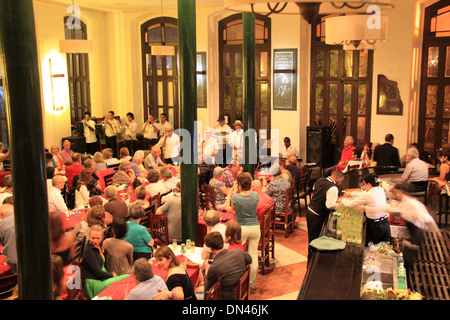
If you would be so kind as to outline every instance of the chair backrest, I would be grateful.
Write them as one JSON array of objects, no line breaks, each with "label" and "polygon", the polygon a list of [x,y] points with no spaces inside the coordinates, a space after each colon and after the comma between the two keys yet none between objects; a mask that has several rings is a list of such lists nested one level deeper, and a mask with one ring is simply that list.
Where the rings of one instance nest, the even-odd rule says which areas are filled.
[{"label": "chair backrest", "polygon": [[204,294],[204,300],[221,300],[221,278],[219,278],[215,284],[207,291]]},{"label": "chair backrest", "polygon": [[250,265],[247,265],[245,273],[238,279],[236,287],[236,299],[239,300],[247,300],[249,299],[250,287]]},{"label": "chair backrest", "polygon": [[167,216],[166,214],[158,215],[154,214],[150,214],[150,229],[152,237],[155,241],[157,243],[162,244],[169,245],[169,238],[168,221]]},{"label": "chair backrest", "polygon": [[17,284],[18,280],[17,274],[12,274],[1,277],[0,278],[0,300],[5,299],[11,296],[13,292],[14,288]]},{"label": "chair backrest", "polygon": [[292,186],[286,190],[286,198],[284,212],[287,213],[288,213],[293,210],[293,197],[294,187]]},{"label": "chair backrest", "polygon": [[149,202],[149,206],[143,210],[146,212],[143,218],[141,218],[140,225],[142,225],[146,227],[146,228],[150,228],[151,226],[151,217],[156,211],[159,208],[161,199],[160,197],[160,193],[159,193],[149,199],[148,202]]},{"label": "chair backrest", "polygon": [[83,253],[87,239],[87,238],[85,235],[82,240],[78,243],[74,250],[74,254],[71,260],[71,263],[76,263],[77,261],[81,261],[82,257],[83,257]]},{"label": "chair backrest", "polygon": [[204,197],[204,201],[203,205],[204,209],[212,209],[217,210],[215,200],[215,192],[214,187],[211,186],[207,184],[204,184],[203,186],[203,190],[205,195]]},{"label": "chair backrest", "polygon": [[110,173],[112,174],[105,175],[104,178],[105,188],[110,185],[112,184],[113,177],[115,173]]},{"label": "chair backrest", "polygon": [[120,164],[120,163],[115,164],[107,165],[108,170],[110,168],[114,169],[117,173],[118,169],[118,168]]}]

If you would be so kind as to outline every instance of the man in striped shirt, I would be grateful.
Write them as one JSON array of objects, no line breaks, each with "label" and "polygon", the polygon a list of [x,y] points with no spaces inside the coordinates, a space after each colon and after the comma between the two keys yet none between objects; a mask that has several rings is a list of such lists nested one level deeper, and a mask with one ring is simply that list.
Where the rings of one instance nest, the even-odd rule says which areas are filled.
[{"label": "man in striped shirt", "polygon": [[134,276],[137,286],[131,290],[125,300],[153,300],[153,296],[161,291],[158,289],[164,290],[168,290],[168,289],[163,279],[159,276],[153,274],[153,269],[151,264],[144,258],[140,258],[135,261],[132,268],[132,275]]}]

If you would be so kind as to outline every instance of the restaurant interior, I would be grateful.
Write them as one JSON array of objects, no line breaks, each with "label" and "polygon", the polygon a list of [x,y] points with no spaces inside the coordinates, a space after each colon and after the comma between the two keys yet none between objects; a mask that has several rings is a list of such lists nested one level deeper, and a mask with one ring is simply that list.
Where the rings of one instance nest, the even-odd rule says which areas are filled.
[{"label": "restaurant interior", "polygon": [[[53,299],[49,252],[43,249],[48,238],[48,212],[45,152],[56,146],[62,151],[64,140],[70,140],[72,151],[84,154],[86,150],[83,122],[88,111],[95,125],[98,152],[106,148],[104,124],[110,110],[121,123],[132,113],[139,129],[151,115],[158,121],[163,113],[179,135],[186,134],[182,150],[195,150],[194,143],[202,140],[208,128],[217,129],[222,116],[233,131],[235,122],[242,121],[244,130],[257,130],[259,160],[255,163],[244,157],[243,168],[255,177],[287,157],[279,155],[287,136],[296,151],[297,166],[308,174],[304,189],[295,191],[292,206],[293,224],[289,234],[273,225],[270,255],[260,248],[255,290],[247,282],[248,300],[360,300],[368,297],[366,272],[369,252],[362,239],[342,241],[347,247],[338,253],[311,249],[308,239],[307,214],[315,181],[325,176],[325,170],[339,163],[345,148],[344,139],[350,135],[357,150],[364,151],[367,142],[384,144],[386,135],[391,133],[400,158],[405,156],[414,142],[428,164],[430,181],[418,198],[442,232],[427,232],[416,264],[409,270],[405,287],[400,286],[397,271],[398,250],[391,249],[404,236],[405,220],[390,218],[394,243],[387,248],[371,247],[380,259],[395,260],[395,271],[383,273],[379,281],[384,287],[371,298],[390,299],[380,293],[407,288],[425,300],[449,300],[450,247],[447,194],[439,194],[438,201],[430,197],[433,178],[439,177],[442,153],[450,147],[450,0],[302,1],[238,0],[27,0],[15,5],[13,0],[1,0],[0,12],[0,140],[10,155],[3,163],[2,188],[7,174],[12,175],[19,270],[11,283],[0,282],[15,298],[27,300]],[[187,188],[181,189],[183,237],[178,246],[188,238],[199,244],[197,220],[206,196],[202,183],[212,179],[212,167],[195,161],[177,166],[174,172]],[[362,176],[376,173],[386,185],[402,176],[407,163],[382,170],[370,164],[345,173],[339,191],[361,189]],[[322,236],[336,237],[335,214],[324,223]],[[143,150],[146,158],[151,152],[141,138],[133,143],[134,151]],[[116,152],[127,142],[119,134]],[[128,282],[116,288],[122,294],[128,290]],[[80,299],[80,292],[74,292],[64,299]],[[114,293],[98,294],[97,299],[109,299]],[[39,267],[29,265],[31,261],[40,261]],[[35,216],[33,226],[26,222]],[[438,187],[445,189],[446,181]]]}]

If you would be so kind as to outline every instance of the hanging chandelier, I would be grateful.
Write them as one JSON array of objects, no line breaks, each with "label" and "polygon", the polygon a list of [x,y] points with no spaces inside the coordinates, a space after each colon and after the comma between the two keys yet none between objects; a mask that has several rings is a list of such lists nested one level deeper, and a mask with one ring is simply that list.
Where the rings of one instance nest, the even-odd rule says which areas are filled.
[{"label": "hanging chandelier", "polygon": [[300,14],[304,19],[310,23],[316,18],[318,14],[347,13],[356,13],[367,12],[367,9],[372,5],[378,6],[381,10],[394,8],[393,0],[371,0],[367,1],[361,0],[352,0],[348,1],[334,0],[286,0],[282,1],[272,0],[224,0],[224,7],[228,10],[243,12],[251,12],[266,15],[282,13],[283,14]]},{"label": "hanging chandelier", "polygon": [[388,41],[388,16],[374,16],[367,14],[358,14],[356,15],[350,15],[330,17],[325,19],[325,40],[326,44],[337,45],[343,45],[344,50],[360,50],[367,49],[371,50],[379,48],[382,42]]}]

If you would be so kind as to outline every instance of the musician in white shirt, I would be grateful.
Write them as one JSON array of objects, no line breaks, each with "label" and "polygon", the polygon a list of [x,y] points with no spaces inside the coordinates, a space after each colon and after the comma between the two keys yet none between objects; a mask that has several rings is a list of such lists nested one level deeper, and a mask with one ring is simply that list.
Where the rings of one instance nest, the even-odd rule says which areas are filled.
[{"label": "musician in white shirt", "polygon": [[104,128],[105,134],[105,138],[106,148],[111,148],[113,151],[113,156],[116,157],[118,156],[117,151],[117,135],[120,131],[120,125],[119,121],[115,119],[114,112],[115,111],[109,111],[107,116],[102,124]]},{"label": "musician in white shirt", "polygon": [[87,111],[84,116],[86,117],[82,120],[84,131],[84,135],[86,139],[86,152],[92,155],[97,151],[97,139],[95,131],[95,123],[91,118],[91,112]]},{"label": "musician in white shirt", "polygon": [[130,154],[133,156],[136,149],[136,144],[137,140],[136,136],[137,130],[137,124],[135,120],[134,119],[134,114],[130,112],[126,114],[126,118],[127,120],[123,122],[123,126],[125,127],[125,131],[124,135],[125,145],[129,150]]}]

